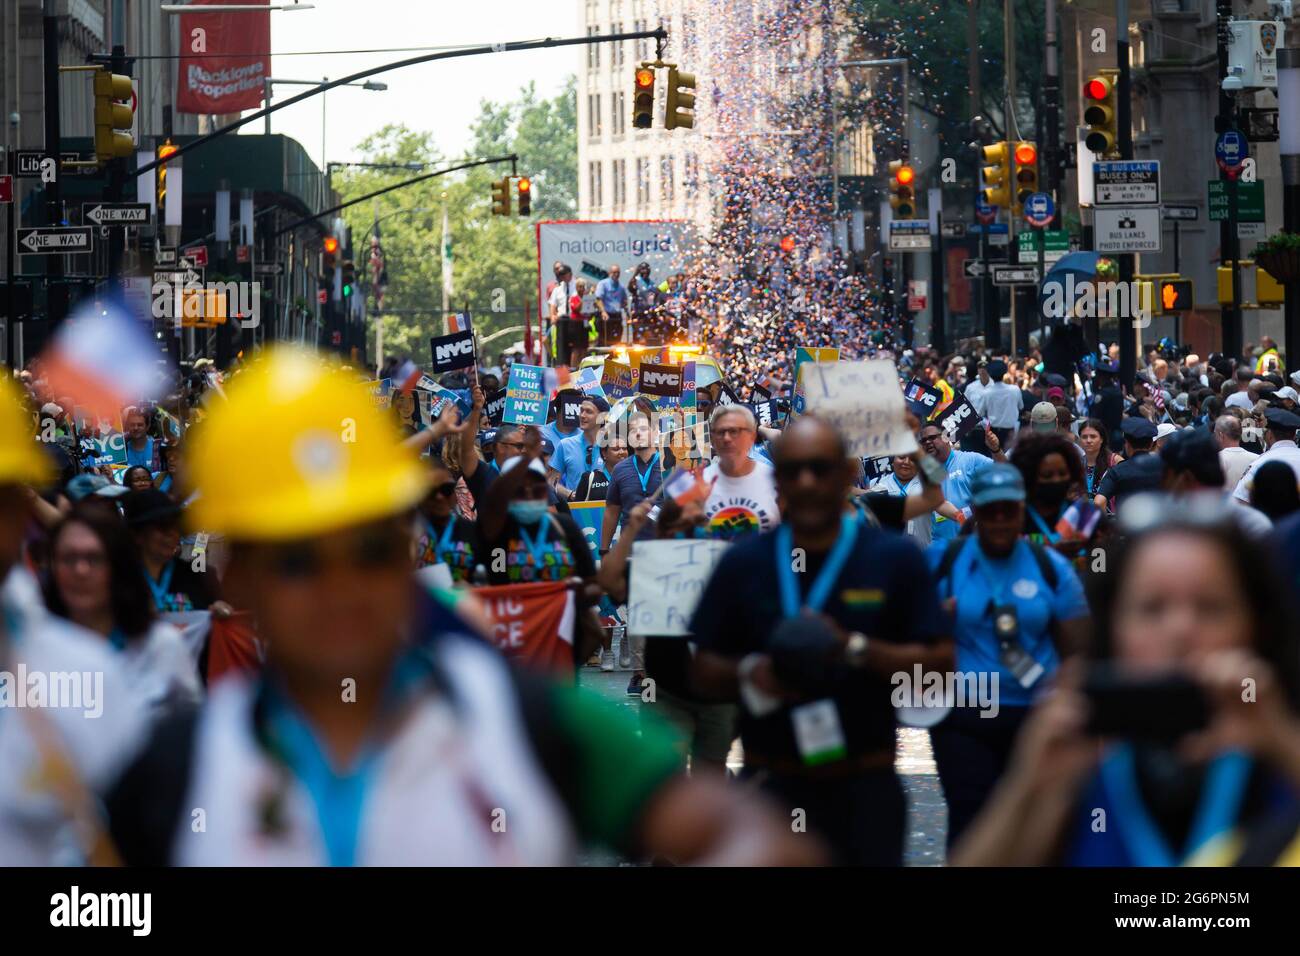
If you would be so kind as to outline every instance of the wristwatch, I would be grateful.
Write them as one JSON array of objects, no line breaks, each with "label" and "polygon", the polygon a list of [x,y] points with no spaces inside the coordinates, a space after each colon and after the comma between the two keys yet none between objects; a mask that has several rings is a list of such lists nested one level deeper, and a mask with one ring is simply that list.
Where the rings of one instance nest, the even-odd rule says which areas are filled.
[{"label": "wristwatch", "polygon": [[866,656],[869,644],[869,640],[867,636],[859,632],[850,632],[845,649],[845,660],[851,666],[857,668],[865,667],[866,662]]}]

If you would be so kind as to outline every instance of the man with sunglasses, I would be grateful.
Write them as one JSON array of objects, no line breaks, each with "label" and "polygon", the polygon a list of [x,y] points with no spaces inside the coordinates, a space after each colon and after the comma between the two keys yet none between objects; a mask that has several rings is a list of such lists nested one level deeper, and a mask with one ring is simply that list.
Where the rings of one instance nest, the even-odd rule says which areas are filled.
[{"label": "man with sunglasses", "polygon": [[752,455],[758,431],[757,422],[751,410],[741,405],[716,406],[710,416],[709,437],[716,458],[703,470],[704,481],[713,483],[705,508],[711,535],[724,538],[733,538],[757,531],[771,531],[781,520],[771,466]]},{"label": "man with sunglasses", "polygon": [[[462,476],[475,502],[476,509],[487,494],[490,487],[501,474],[501,464],[521,454],[524,448],[524,427],[506,422],[496,430],[492,460],[485,462],[480,459],[476,446],[476,436],[486,398],[481,388],[474,386],[471,391],[472,410],[465,426],[459,433]],[[548,496],[549,503],[562,513],[567,513],[567,505],[551,490]]]},{"label": "man with sunglasses", "polygon": [[456,483],[449,469],[440,460],[432,459],[430,467],[431,488],[418,509],[416,545],[416,568],[420,569],[438,564],[446,565],[453,582],[466,583],[471,582],[482,551],[476,523],[457,513],[456,502]]},{"label": "man with sunglasses", "polygon": [[[998,437],[988,428],[985,432],[985,440],[993,454],[993,459],[979,453],[953,449],[941,426],[927,421],[920,430],[920,448],[943,467],[947,475],[942,487],[944,499],[960,512],[964,520],[970,516],[969,499],[971,482],[976,475],[996,462],[1007,462]],[[936,511],[932,520],[932,540],[952,540],[960,532],[960,523]]]},{"label": "man with sunglasses", "polygon": [[895,723],[891,679],[897,672],[950,670],[953,650],[922,551],[896,534],[872,528],[857,518],[846,503],[856,470],[835,427],[813,416],[804,416],[788,427],[775,444],[776,485],[784,504],[783,522],[776,530],[741,540],[722,556],[697,605],[690,629],[700,650],[692,669],[697,692],[715,699],[742,701],[740,728],[748,776],[754,777],[792,813],[802,809],[810,831],[825,835],[838,862],[865,865],[901,865],[905,816],[904,796],[894,771]]},{"label": "man with sunglasses", "polygon": [[[215,688],[195,720],[170,721],[107,800],[116,843],[130,864],[229,865],[549,865],[571,862],[579,842],[600,842],[638,859],[645,854],[685,861],[768,864],[816,861],[816,847],[751,799],[724,786],[680,777],[675,750],[657,722],[643,720],[639,739],[627,715],[581,692],[514,671],[484,641],[439,627],[430,595],[414,585],[410,567],[410,511],[428,490],[428,471],[347,375],[328,369],[311,353],[281,348],[242,373],[194,441],[193,464],[201,494],[194,504],[194,521],[226,533],[233,543],[231,588],[253,612],[267,648],[266,670],[253,682],[230,677]],[[263,479],[252,487],[228,462],[255,451]],[[203,827],[194,826],[193,807],[203,809]]]}]

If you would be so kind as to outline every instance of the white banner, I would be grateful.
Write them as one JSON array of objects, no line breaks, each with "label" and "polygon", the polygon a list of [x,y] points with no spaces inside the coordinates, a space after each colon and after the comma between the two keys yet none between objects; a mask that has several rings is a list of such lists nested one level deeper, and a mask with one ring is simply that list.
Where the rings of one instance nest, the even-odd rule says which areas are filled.
[{"label": "white banner", "polygon": [[636,636],[687,636],[689,621],[712,571],[729,542],[707,539],[639,541],[633,544],[629,583],[627,625],[629,634]]}]

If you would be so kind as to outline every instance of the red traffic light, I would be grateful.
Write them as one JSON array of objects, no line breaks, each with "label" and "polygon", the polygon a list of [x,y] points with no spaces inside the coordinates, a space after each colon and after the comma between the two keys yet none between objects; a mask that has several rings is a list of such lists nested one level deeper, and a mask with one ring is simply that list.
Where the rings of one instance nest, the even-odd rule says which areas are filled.
[{"label": "red traffic light", "polygon": [[790,236],[784,236],[780,242],[780,247],[783,252],[788,253],[792,252],[795,248],[796,243],[794,237]]},{"label": "red traffic light", "polygon": [[654,70],[647,68],[639,68],[635,74],[635,85],[639,88],[649,88],[653,86],[655,79],[655,74]]},{"label": "red traffic light", "polygon": [[901,165],[896,172],[896,181],[901,185],[910,185],[914,180],[915,175],[914,171],[910,166]]},{"label": "red traffic light", "polygon": [[1031,144],[1019,144],[1015,150],[1015,160],[1018,165],[1024,166],[1036,164],[1037,159],[1037,149]]},{"label": "red traffic light", "polygon": [[1103,101],[1109,96],[1111,87],[1107,80],[1100,78],[1092,78],[1084,85],[1084,93],[1085,97],[1098,102]]},{"label": "red traffic light", "polygon": [[526,177],[519,178],[518,187],[519,192],[524,193],[529,192],[531,188],[531,183],[530,179]]},{"label": "red traffic light", "polygon": [[332,254],[336,253],[339,245],[339,240],[333,236],[328,236],[324,238],[323,246],[324,250],[327,254]]}]

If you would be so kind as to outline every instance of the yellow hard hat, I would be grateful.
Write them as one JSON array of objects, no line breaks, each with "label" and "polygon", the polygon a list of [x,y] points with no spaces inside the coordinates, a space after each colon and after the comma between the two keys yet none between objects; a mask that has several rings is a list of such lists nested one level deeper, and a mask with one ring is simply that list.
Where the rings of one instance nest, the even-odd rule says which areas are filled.
[{"label": "yellow hard hat", "polygon": [[0,484],[24,484],[43,485],[53,477],[53,464],[37,444],[30,413],[26,411],[18,388],[6,374],[0,377]]},{"label": "yellow hard hat", "polygon": [[199,530],[221,533],[238,540],[282,540],[318,534],[396,514],[418,502],[428,490],[428,474],[415,452],[404,447],[395,423],[377,407],[369,390],[352,375],[328,369],[313,352],[280,346],[236,377],[227,391],[228,401],[211,403],[206,421],[194,431],[192,452],[186,457],[199,494],[189,508],[190,523]]}]

